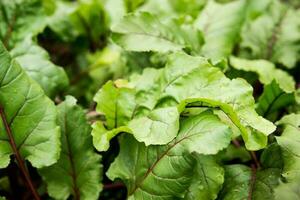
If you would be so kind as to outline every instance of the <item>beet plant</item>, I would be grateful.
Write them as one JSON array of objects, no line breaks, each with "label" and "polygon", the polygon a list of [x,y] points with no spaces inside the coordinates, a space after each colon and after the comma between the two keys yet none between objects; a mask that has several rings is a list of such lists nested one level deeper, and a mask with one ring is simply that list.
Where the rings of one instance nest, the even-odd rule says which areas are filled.
[{"label": "beet plant", "polygon": [[95,200],[99,199],[110,200],[126,199],[133,200],[293,200],[300,199],[300,95],[300,4],[297,0],[92,0],[1,0],[0,6],[0,200],[58,199]]}]

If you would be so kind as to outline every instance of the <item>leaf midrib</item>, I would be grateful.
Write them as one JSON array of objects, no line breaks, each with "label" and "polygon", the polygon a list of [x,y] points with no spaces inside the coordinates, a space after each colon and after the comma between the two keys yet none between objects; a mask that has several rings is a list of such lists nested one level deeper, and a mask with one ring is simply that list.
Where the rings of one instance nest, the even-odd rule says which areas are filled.
[{"label": "leaf midrib", "polygon": [[185,135],[187,134],[194,128],[190,128],[187,132],[187,133],[184,134],[185,136],[172,144],[173,145],[170,145],[166,151],[155,161],[147,171],[144,176],[139,183],[135,184],[135,186],[132,191],[128,193],[128,196],[130,196],[135,193],[136,190],[142,185],[144,181],[148,176],[154,169],[159,162],[170,152],[172,148],[173,148],[178,144],[182,142],[183,140],[187,139],[196,135],[205,133],[207,131],[203,131],[197,132],[196,133],[189,135]]},{"label": "leaf midrib", "polygon": [[72,187],[75,194],[74,193],[74,197],[76,200],[80,200],[80,193],[79,188],[77,184],[77,177],[74,162],[73,156],[71,148],[71,145],[69,139],[67,125],[67,116],[65,113],[64,118],[64,134],[66,138],[66,140],[67,146],[66,144],[67,150],[68,153],[67,153],[71,166],[71,172],[70,174],[73,182]]},{"label": "leaf midrib", "polygon": [[189,136],[187,136],[183,138],[171,145],[169,147],[159,158],[155,161],[147,171],[144,176],[139,183],[135,184],[135,186],[132,191],[128,193],[128,196],[131,196],[138,188],[142,185],[144,181],[148,176],[154,169],[156,166],[161,160],[162,159],[170,152],[170,150],[183,140],[187,138]]}]

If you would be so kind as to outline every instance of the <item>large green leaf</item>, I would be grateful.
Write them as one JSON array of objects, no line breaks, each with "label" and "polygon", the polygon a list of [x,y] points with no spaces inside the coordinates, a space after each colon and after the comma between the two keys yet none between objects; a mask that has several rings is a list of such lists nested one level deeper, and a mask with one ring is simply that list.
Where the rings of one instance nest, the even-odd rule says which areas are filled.
[{"label": "large green leaf", "polygon": [[161,22],[156,16],[146,12],[138,12],[136,13],[132,13],[127,15],[118,23],[112,27],[114,41],[125,49],[132,51],[156,51],[160,52],[177,51],[181,50],[185,48],[190,50],[193,52],[198,52],[203,42],[202,35],[197,30],[193,30],[192,28],[187,26],[181,27],[172,20],[168,20],[167,22]]},{"label": "large green leaf", "polygon": [[[39,85],[30,78],[14,59],[12,59],[1,43],[0,45],[0,105],[4,110],[5,117],[13,136],[15,143],[20,154],[23,158],[30,161],[32,165],[38,168],[50,165],[57,161],[60,149],[59,140],[60,133],[59,128],[56,124],[56,110],[54,104],[45,95]],[[2,121],[0,124],[0,168],[6,167],[9,163],[11,154],[16,153],[12,151],[11,145],[8,138],[8,134]]]},{"label": "large green leaf", "polygon": [[203,200],[212,200],[216,199],[218,194],[222,187],[222,185],[224,181],[224,169],[220,166],[219,166],[214,157],[210,156],[196,155],[195,157],[197,162],[194,170],[194,174],[191,185],[189,188],[187,193],[184,199],[189,200],[196,200],[194,199]]},{"label": "large green leaf", "polygon": [[[255,111],[255,103],[252,94],[252,88],[247,82],[241,79],[236,79],[230,80],[217,68],[208,63],[207,60],[201,57],[195,57],[189,56],[183,53],[176,53],[169,56],[167,64],[165,68],[160,70],[150,69],[145,70],[141,76],[135,78],[128,84],[135,88],[135,107],[132,119],[134,122],[129,122],[131,130],[137,130],[132,133],[139,141],[147,142],[147,144],[160,144],[167,143],[167,136],[148,128],[144,130],[140,128],[147,123],[150,128],[154,121],[152,120],[166,118],[162,115],[166,112],[156,111],[159,109],[167,110],[168,107],[175,106],[182,112],[186,106],[201,107],[208,107],[222,110],[230,121],[237,127],[245,142],[248,149],[255,150],[262,148],[267,144],[267,136],[275,130],[275,126],[271,123],[258,115]],[[176,127],[176,120],[164,119],[163,122],[167,122],[168,126]],[[165,130],[173,130],[171,135],[176,136],[176,129],[173,128]],[[147,134],[152,141],[146,141],[147,138],[141,139]],[[111,98],[110,102],[117,101]],[[155,136],[161,134],[157,137],[155,142]],[[168,137],[169,141],[173,137]],[[155,118],[152,117],[155,112]],[[160,121],[158,124],[164,124]]]},{"label": "large green leaf", "polygon": [[[119,133],[124,131],[132,133],[138,141],[145,142],[146,145],[155,144],[165,144],[173,140],[177,135],[179,127],[179,113],[176,107],[162,108],[156,109],[144,116],[137,118],[133,118],[136,110],[135,93],[133,89],[122,87],[119,88],[115,87],[113,82],[110,81],[104,85],[95,96],[94,99],[97,103],[97,112],[105,114],[107,128],[103,126],[102,122],[96,122],[93,126],[92,134],[94,139],[94,145],[98,151],[108,150],[109,146],[109,140]],[[128,127],[123,127],[124,125],[128,125]]]},{"label": "large green leaf", "polygon": [[246,166],[242,165],[230,165],[225,168],[225,180],[223,189],[220,194],[219,199],[226,200],[243,200],[247,199],[256,200],[274,200],[274,194],[273,188],[278,184],[280,175],[280,169],[272,168],[261,170],[252,169]]},{"label": "large green leaf", "polygon": [[30,40],[26,40],[15,47],[10,52],[11,54],[17,61],[27,73],[31,78],[38,82],[48,96],[52,97],[56,94],[64,89],[68,86],[68,78],[65,72],[61,67],[57,66],[51,62],[48,53],[42,48],[35,44]]},{"label": "large green leaf", "polygon": [[8,0],[1,0],[0,5],[0,39],[4,44],[9,49],[13,47],[16,43],[21,42],[24,38],[29,37],[35,37],[38,33],[42,32],[46,25],[46,13],[43,4],[43,0],[20,0],[16,1]]},{"label": "large green leaf", "polygon": [[76,105],[76,100],[72,97],[68,96],[65,101],[58,106],[58,123],[61,127],[62,131],[61,144],[62,142],[62,150],[60,158],[57,163],[49,167],[41,169],[40,172],[47,184],[47,188],[50,196],[56,199],[67,199],[71,194],[76,199],[96,200],[102,187],[101,182],[101,169],[102,167],[100,163],[101,157],[95,153],[92,147],[92,139],[90,135],[91,128],[86,119],[84,111],[80,107]]},{"label": "large green leaf", "polygon": [[195,26],[203,32],[205,43],[202,48],[201,53],[207,57],[211,58],[215,61],[219,61],[221,59],[230,55],[233,49],[236,42],[238,41],[240,29],[241,29],[245,17],[246,7],[246,1],[242,0],[232,1],[234,2],[224,4],[218,3],[213,0],[209,1],[204,9],[200,14],[195,22]]},{"label": "large green leaf", "polygon": [[278,1],[272,1],[271,5],[264,13],[264,14],[253,20],[249,20],[245,25],[242,32],[242,41],[241,46],[244,48],[250,49],[252,58],[261,58],[269,60],[273,62],[280,63],[284,65],[289,68],[294,67],[296,63],[299,58],[299,49],[300,51],[299,38],[300,31],[299,29],[300,19],[299,21],[300,14],[299,10],[295,10],[286,6]]},{"label": "large green leaf", "polygon": [[[151,109],[161,106],[170,104],[179,103],[179,107],[184,106],[198,102],[198,106],[211,107],[219,109],[226,113],[233,123],[239,128],[247,147],[252,150],[261,148],[266,145],[266,136],[275,130],[275,126],[258,115],[255,111],[255,103],[252,94],[252,88],[243,79],[235,79],[231,80],[226,77],[218,68],[214,67],[201,57],[194,57],[181,53],[176,53],[169,56],[166,67],[162,70],[155,73],[150,78],[148,69],[135,83],[139,95],[137,100],[138,104],[142,109],[146,108]],[[142,82],[148,77],[147,84]]]},{"label": "large green leaf", "polygon": [[299,130],[300,122],[300,114],[291,114],[285,116],[279,121],[277,123],[278,125],[282,125],[284,126],[284,130],[281,136],[276,137],[276,139],[278,143],[281,147],[282,149],[284,162],[283,175],[288,181],[291,181],[297,179],[300,175],[300,158],[299,160],[300,154],[300,150],[299,146],[300,140],[300,128]]},{"label": "large green leaf", "polygon": [[121,149],[119,155],[111,166],[107,174],[109,178],[113,180],[120,177],[125,183],[128,188],[129,199],[172,199],[182,197],[190,185],[194,173],[193,168],[196,163],[191,153],[195,152],[203,154],[215,154],[229,144],[232,133],[229,128],[225,125],[211,112],[204,112],[196,116],[188,118],[182,121],[181,128],[177,137],[170,144],[159,146],[146,146],[142,143],[137,142],[134,138],[126,134],[121,139]]},{"label": "large green leaf", "polygon": [[284,92],[289,93],[293,92],[295,89],[295,82],[292,76],[291,76],[286,72],[280,69],[276,69],[275,65],[272,63],[268,61],[264,60],[250,60],[234,57],[230,57],[230,65],[236,69],[251,72],[257,73],[259,80],[262,84],[269,84],[274,80],[276,81],[279,86]]},{"label": "large green leaf", "polygon": [[129,199],[149,199],[153,198],[166,199],[173,199],[177,197],[183,197],[183,194],[190,184],[193,172],[194,161],[191,156],[184,156],[181,152],[177,153],[170,150],[174,149],[167,146],[152,146],[146,147],[143,143],[139,143],[131,136],[125,135],[120,139],[121,145],[120,153],[119,155],[111,166],[107,174],[108,177],[113,180],[119,178],[123,180],[127,187]]}]

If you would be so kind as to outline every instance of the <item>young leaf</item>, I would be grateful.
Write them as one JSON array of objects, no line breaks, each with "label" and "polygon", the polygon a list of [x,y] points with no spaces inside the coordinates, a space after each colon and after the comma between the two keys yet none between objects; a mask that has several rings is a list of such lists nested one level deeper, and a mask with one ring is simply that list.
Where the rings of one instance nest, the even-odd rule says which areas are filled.
[{"label": "young leaf", "polygon": [[95,94],[94,100],[97,104],[96,111],[100,113],[104,113],[106,118],[107,128],[112,129],[127,124],[132,118],[134,114],[135,106],[135,96],[134,90],[125,87],[119,88],[115,87],[113,82],[109,81]]},{"label": "young leaf", "polygon": [[294,91],[295,89],[295,82],[292,76],[291,76],[286,72],[280,69],[276,69],[275,65],[272,63],[268,61],[264,60],[250,60],[234,57],[232,56],[230,59],[230,65],[236,69],[251,72],[257,73],[260,82],[265,85],[270,84],[274,79],[280,88],[282,90],[286,93],[290,93]]},{"label": "young leaf", "polygon": [[104,126],[102,122],[98,121],[92,125],[92,129],[93,128],[91,135],[93,136],[93,144],[95,148],[99,151],[106,151],[109,149],[110,145],[110,140],[118,134],[123,132],[130,133],[131,131],[128,127],[124,126],[121,126],[117,128],[111,130],[107,130]]},{"label": "young leaf", "polygon": [[1,42],[0,47],[0,105],[2,112],[2,120],[0,124],[0,168],[6,167],[9,163],[11,154],[19,154],[22,158],[30,161],[33,166],[39,168],[51,165],[56,162],[59,156],[60,148],[59,138],[60,134],[59,128],[56,124],[56,110],[54,104],[47,98],[38,84],[28,77],[28,76],[15,60],[11,58]]},{"label": "young leaf", "polygon": [[229,128],[225,125],[214,115],[210,112],[204,112],[196,116],[192,117],[182,121],[181,128],[176,138],[169,144],[161,146],[146,146],[142,143],[137,142],[134,138],[128,135],[124,135],[121,139],[121,149],[119,155],[111,166],[107,174],[109,178],[113,180],[120,177],[125,183],[128,188],[128,196],[132,199],[150,199],[154,198],[169,199],[173,199],[177,197],[183,197],[183,195],[188,188],[192,180],[193,174],[193,168],[195,163],[193,157],[190,153],[195,152],[202,154],[215,154],[229,144],[232,133]]},{"label": "young leaf", "polygon": [[262,199],[267,200],[274,200],[274,194],[273,188],[278,185],[280,174],[280,169],[272,168],[261,170],[252,169],[246,166],[242,165],[230,165],[225,168],[225,180],[223,189],[219,196],[219,199],[226,200],[240,200],[249,199],[258,200]]},{"label": "young leaf", "polygon": [[125,49],[131,51],[156,51],[160,52],[177,51],[181,50],[185,48],[189,48],[196,53],[199,49],[201,44],[203,43],[202,36],[197,30],[193,30],[187,27],[183,28],[178,25],[173,21],[171,19],[169,22],[161,23],[157,17],[149,13],[143,12],[139,12],[137,13],[132,13],[127,15],[117,24],[112,27],[112,31],[114,32],[113,37],[112,35],[114,41]]},{"label": "young leaf", "polygon": [[102,167],[100,163],[101,159],[101,156],[95,153],[92,147],[92,139],[90,135],[91,128],[86,119],[84,111],[80,107],[76,105],[76,100],[72,97],[68,96],[64,102],[58,105],[58,123],[61,127],[62,133],[61,140],[62,146],[62,150],[60,158],[57,163],[49,167],[44,168],[39,171],[43,177],[47,184],[47,188],[50,196],[56,199],[67,199],[71,194],[76,199],[90,200],[94,199],[96,200],[102,187],[101,182],[101,171]]},{"label": "young leaf", "polygon": [[214,61],[218,61],[225,57],[229,56],[232,52],[233,48],[239,37],[239,33],[245,17],[246,5],[244,0],[232,1],[234,2],[224,4],[218,3],[213,0],[209,1],[204,9],[200,14],[195,22],[195,26],[203,32],[205,43],[201,49],[201,53],[205,56],[214,60]]},{"label": "young leaf", "polygon": [[10,53],[22,67],[27,73],[31,78],[38,82],[45,92],[49,97],[54,97],[56,93],[60,92],[68,86],[68,78],[64,70],[60,67],[53,64],[50,60],[48,53],[42,48],[35,44],[30,40],[25,40],[24,42],[20,43],[15,48],[10,51]]},{"label": "young leaf", "polygon": [[261,58],[269,60],[276,63],[280,63],[289,68],[294,67],[299,57],[298,53],[300,48],[299,42],[299,36],[300,32],[299,27],[300,22],[299,20],[300,14],[299,10],[295,10],[288,7],[279,1],[273,1],[270,7],[265,11],[263,15],[253,20],[246,23],[241,34],[242,38],[241,47],[250,49],[252,58]]},{"label": "young leaf", "polygon": [[212,200],[216,199],[218,194],[222,187],[222,185],[224,181],[224,169],[216,162],[215,158],[211,156],[195,155],[196,162],[197,162],[195,167],[194,170],[194,175],[192,181],[192,182],[184,199],[187,200],[203,199],[208,200]]},{"label": "young leaf", "polygon": [[299,128],[300,124],[300,114],[291,114],[285,116],[280,120],[276,123],[279,125],[283,125],[284,126],[284,130],[281,136],[276,137],[276,139],[281,148],[282,148],[284,164],[283,172],[283,176],[289,181],[291,181],[297,179],[300,175],[299,166],[300,168],[300,152],[299,145],[300,141],[299,136],[300,132]]}]

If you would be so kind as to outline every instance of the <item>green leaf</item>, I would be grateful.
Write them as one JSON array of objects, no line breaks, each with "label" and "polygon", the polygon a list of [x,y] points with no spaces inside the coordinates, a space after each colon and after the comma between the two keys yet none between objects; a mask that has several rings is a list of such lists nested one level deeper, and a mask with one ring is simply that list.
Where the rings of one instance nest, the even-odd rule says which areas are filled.
[{"label": "green leaf", "polygon": [[239,33],[243,23],[245,16],[246,6],[245,1],[239,0],[224,4],[218,3],[214,1],[209,1],[204,9],[197,18],[195,22],[195,26],[203,32],[205,43],[202,48],[201,53],[205,56],[209,58],[213,59],[213,61],[218,61],[225,57],[230,55],[239,37]]},{"label": "green leaf", "polygon": [[[286,108],[286,107],[295,103],[295,98],[293,93],[288,93],[281,89],[278,83],[274,80],[269,84],[265,85],[264,88],[263,92],[259,98],[258,101],[256,109],[259,114],[268,118],[269,120],[272,116],[272,119],[277,118],[277,114],[282,108]],[[275,118],[274,116],[276,113]]]},{"label": "green leaf", "polygon": [[161,144],[165,144],[173,140],[176,136],[178,132],[179,128],[179,113],[176,107],[167,107],[165,108],[159,108],[154,110],[144,117],[140,117],[136,118],[129,122],[128,126],[131,130],[136,139],[141,142],[145,142],[146,146],[152,144],[157,145]]},{"label": "green leaf", "polygon": [[260,157],[260,162],[263,168],[275,168],[282,169],[283,167],[283,159],[282,152],[280,147],[277,143],[273,143],[271,144],[267,146],[269,147],[265,148]]},{"label": "green leaf", "polygon": [[131,131],[128,127],[124,126],[119,127],[111,130],[107,130],[104,126],[102,122],[98,121],[92,125],[93,131],[92,129],[93,143],[94,147],[99,151],[106,151],[109,149],[110,145],[110,140],[117,135],[122,132],[125,132],[130,133]]},{"label": "green leaf", "polygon": [[126,3],[122,0],[109,0],[104,3],[105,11],[109,19],[110,25],[112,25],[118,23],[126,13],[127,12]]},{"label": "green leaf", "polygon": [[250,19],[254,19],[263,14],[265,11],[270,5],[272,1],[273,0],[266,0],[264,1],[258,0],[247,1],[247,17]]},{"label": "green leaf", "polygon": [[[176,107],[162,108],[154,110],[145,116],[133,118],[135,113],[134,112],[136,108],[134,90],[127,88],[116,88],[113,82],[109,81],[103,87],[96,95],[94,99],[97,103],[97,111],[105,114],[107,126],[108,129],[113,129],[110,131],[106,130],[102,123],[98,122],[93,125],[93,130],[92,134],[94,138],[94,145],[98,151],[108,150],[109,146],[109,141],[120,132],[129,132],[133,134],[138,141],[143,142],[147,145],[154,144],[165,144],[173,140],[177,135],[179,127],[179,113]],[[123,127],[124,125],[128,125],[128,127]]]},{"label": "green leaf", "polygon": [[47,23],[45,10],[43,6],[43,1],[39,0],[20,0],[16,1],[6,0],[1,0],[0,5],[0,39],[8,49],[12,48],[16,43],[23,41],[23,39],[28,37],[32,38],[43,31]]},{"label": "green leaf", "polygon": [[169,199],[173,199],[177,197],[184,197],[182,195],[189,186],[193,173],[194,159],[190,156],[183,156],[180,152],[172,151],[173,148],[166,146],[150,146],[146,147],[143,143],[138,143],[132,136],[124,135],[120,140],[121,146],[120,153],[114,162],[110,167],[107,176],[112,180],[119,178],[123,180],[127,187],[129,199],[149,199],[154,198]]},{"label": "green leaf", "polygon": [[281,136],[276,137],[276,139],[278,143],[282,149],[284,164],[283,172],[283,176],[289,181],[291,181],[297,179],[297,177],[300,177],[300,161],[299,156],[300,158],[300,152],[299,145],[300,141],[299,137],[300,131],[299,127],[300,125],[300,114],[292,114],[284,116],[280,121],[277,122],[278,125],[282,125],[285,127]]},{"label": "green leaf", "polygon": [[148,0],[143,3],[137,10],[151,13],[157,15],[160,19],[165,20],[163,19],[177,18],[182,23],[186,23],[186,24],[194,22],[191,20],[194,20],[202,9],[206,3],[206,0],[176,0],[168,1],[152,0]]},{"label": "green leaf", "polygon": [[[183,111],[183,107],[191,105],[198,107],[210,107],[222,110],[235,125],[239,128],[248,149],[255,150],[262,148],[267,144],[267,136],[275,130],[275,126],[271,123],[258,115],[255,111],[255,103],[252,94],[252,87],[243,79],[236,79],[230,80],[217,68],[208,63],[203,57],[194,57],[181,53],[174,53],[169,56],[167,64],[165,68],[159,71],[151,70],[151,73],[147,69],[139,80],[134,81],[139,98],[137,99],[138,107],[147,108],[151,110],[162,105],[173,105],[179,104],[179,110]],[[143,82],[147,76],[147,83]],[[153,74],[149,78],[149,74]],[[137,113],[140,111],[137,108]]]},{"label": "green leaf", "polygon": [[[38,84],[28,77],[28,76],[15,60],[10,57],[4,46],[0,43],[0,105],[4,110],[4,114],[19,152],[23,158],[30,161],[33,166],[39,168],[50,165],[57,161],[60,149],[59,140],[60,133],[59,128],[56,124],[56,110],[54,104],[46,96]],[[3,121],[0,124],[0,168],[6,167],[9,163],[11,154],[16,153],[12,151],[8,137],[8,133],[5,128]]]},{"label": "green leaf", "polygon": [[133,118],[135,107],[135,94],[133,90],[129,88],[124,87],[120,88],[115,87],[113,82],[109,81],[95,94],[94,100],[97,104],[96,111],[100,113],[104,113],[106,118],[107,126],[110,129],[125,125]]},{"label": "green leaf", "polygon": [[250,60],[234,57],[232,56],[230,59],[230,63],[233,68],[240,70],[251,72],[253,72],[257,74],[260,82],[265,85],[270,84],[274,80],[276,81],[280,88],[282,90],[286,93],[290,93],[294,91],[295,89],[295,82],[292,76],[291,76],[286,72],[280,69],[276,69],[275,65],[272,63],[268,61],[264,60]]},{"label": "green leaf", "polygon": [[241,162],[246,162],[251,160],[251,156],[249,152],[246,148],[242,146],[238,147],[237,147],[232,144],[230,144],[226,149],[218,154],[218,159],[219,159],[223,162],[228,162],[232,160],[236,160],[237,159],[243,161]]},{"label": "green leaf", "polygon": [[133,13],[127,15],[118,23],[112,27],[113,35],[113,39],[118,45],[122,46],[125,50],[134,51],[156,51],[160,52],[177,51],[187,48],[195,52],[199,51],[201,45],[203,41],[201,33],[187,26],[181,27],[174,22],[173,20],[163,23],[155,16],[149,13],[143,12],[139,12]]},{"label": "green leaf", "polygon": [[88,40],[87,42],[95,46],[91,48],[96,48],[99,42],[100,44],[99,37],[107,31],[105,16],[104,15],[102,1],[96,0],[80,0],[75,2],[61,1],[55,1],[55,11],[52,15],[47,18],[48,25],[50,29],[54,32],[63,40],[69,42],[73,41],[79,37],[82,40]]},{"label": "green leaf", "polygon": [[66,88],[68,85],[68,78],[64,70],[60,67],[53,64],[50,60],[48,53],[42,48],[35,44],[30,40],[25,40],[25,41],[16,46],[15,48],[10,51],[11,54],[27,73],[30,77],[40,84],[40,85],[49,97],[53,97],[59,92]]},{"label": "green leaf", "polygon": [[253,20],[246,23],[241,34],[242,40],[241,46],[246,49],[250,49],[252,58],[261,58],[269,60],[273,62],[282,64],[288,68],[294,67],[296,63],[299,58],[299,51],[300,47],[299,42],[299,36],[300,32],[299,27],[300,22],[299,20],[300,14],[299,10],[295,10],[286,6],[279,1],[272,1],[272,3],[269,7],[264,13],[264,14]]},{"label": "green leaf", "polygon": [[[0,178],[0,185],[1,191],[10,192],[11,190],[10,185],[11,187],[11,184],[8,176],[4,176]],[[1,200],[1,196],[0,198]]]},{"label": "green leaf", "polygon": [[[132,120],[129,123],[135,137],[140,141],[147,142],[147,144],[161,144],[166,143],[176,136],[176,132],[174,128],[168,130],[174,130],[172,134],[156,137],[161,132],[151,131],[156,129],[142,129],[145,121],[148,127],[153,124],[151,119],[154,112],[157,119],[165,118],[161,115],[162,111],[157,109],[176,106],[180,113],[186,107],[207,107],[222,110],[228,119],[223,120],[232,126],[235,125],[239,131],[238,133],[235,128],[235,133],[241,134],[249,150],[255,150],[263,148],[267,143],[267,136],[275,130],[275,126],[271,123],[258,115],[255,111],[255,103],[252,94],[252,88],[245,80],[239,79],[230,80],[217,68],[208,63],[207,60],[201,57],[195,57],[189,56],[183,53],[175,53],[168,56],[168,61],[166,67],[160,70],[150,69],[146,69],[142,75],[133,79],[129,84],[135,91],[135,98],[126,103],[119,104],[122,113],[122,109],[127,109]],[[112,109],[116,107],[113,102],[123,99],[109,96],[106,101],[101,101],[113,104],[105,107]],[[114,118],[116,112],[110,112],[113,114],[108,114],[108,122],[109,128],[113,126]],[[168,121],[168,126],[176,127],[176,120],[173,118]],[[146,141],[147,138],[143,139],[146,136],[153,139]],[[132,109],[124,108],[128,106],[131,108]],[[228,121],[232,121],[231,125]],[[127,125],[125,123],[119,125]],[[135,104],[135,106],[128,105]]]},{"label": "green leaf", "polygon": [[229,145],[231,138],[232,132],[229,127],[222,122],[220,120],[217,116],[208,111],[206,111],[196,116],[190,117],[186,119],[183,119],[180,125],[180,130],[176,139],[178,141],[180,141],[180,145],[184,148],[191,152],[195,152],[203,154],[215,154]]},{"label": "green leaf", "polygon": [[280,169],[272,168],[261,170],[252,169],[243,165],[235,165],[230,165],[225,167],[225,180],[223,189],[219,196],[219,199],[226,200],[242,200],[247,199],[260,200],[264,199],[265,200],[274,200],[274,193],[273,189],[278,183],[280,175]]},{"label": "green leaf", "polygon": [[73,3],[61,1],[56,1],[55,6],[55,11],[52,15],[48,17],[48,27],[61,38],[65,41],[71,40],[79,36],[82,31],[77,27],[76,26],[76,22],[72,16],[76,11],[78,5]]},{"label": "green leaf", "polygon": [[208,200],[212,200],[216,199],[218,194],[222,187],[222,185],[224,181],[224,169],[220,166],[219,166],[214,157],[210,156],[196,155],[195,157],[197,162],[194,170],[194,174],[191,185],[189,188],[187,193],[184,199],[187,200],[203,199]]},{"label": "green leaf", "polygon": [[126,134],[121,139],[121,149],[119,155],[111,166],[107,174],[111,180],[118,178],[122,179],[128,188],[128,196],[132,199],[150,199],[154,198],[167,199],[173,199],[177,197],[183,197],[183,195],[190,185],[194,173],[193,169],[195,162],[191,152],[195,152],[203,154],[215,154],[219,151],[227,146],[230,142],[232,131],[225,125],[211,112],[204,112],[196,116],[188,118],[182,121],[181,128],[177,137],[170,143],[166,145],[154,146],[146,146],[142,143],[137,142],[134,138]]},{"label": "green leaf", "polygon": [[44,168],[39,171],[43,177],[47,184],[48,191],[50,196],[56,199],[67,199],[71,194],[76,199],[84,199],[88,200],[97,199],[102,188],[101,181],[101,171],[102,167],[100,163],[101,159],[101,156],[95,153],[92,147],[92,139],[90,135],[91,128],[85,117],[85,112],[80,107],[76,105],[76,100],[72,97],[68,96],[64,102],[58,105],[58,123],[61,127],[62,131],[61,144],[62,142],[62,150],[60,158],[57,163],[49,167]]},{"label": "green leaf", "polygon": [[299,179],[296,181],[294,181],[290,183],[282,183],[277,187],[275,189],[275,200],[299,200],[300,198],[299,183],[300,183]]}]

